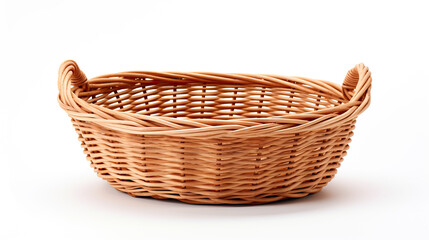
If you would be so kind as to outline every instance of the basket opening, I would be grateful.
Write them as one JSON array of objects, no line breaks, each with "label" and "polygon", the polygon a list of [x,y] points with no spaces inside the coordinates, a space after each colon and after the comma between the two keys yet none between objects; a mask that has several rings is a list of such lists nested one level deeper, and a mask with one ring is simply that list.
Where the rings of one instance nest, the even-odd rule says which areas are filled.
[{"label": "basket opening", "polygon": [[108,108],[113,110],[157,116],[164,116],[176,118],[203,118],[218,119],[255,118],[262,118],[309,112],[341,105],[345,101],[341,97],[322,93],[316,93],[309,88],[308,92],[291,88],[240,85],[196,84],[191,83],[187,84],[155,85],[132,84],[128,86],[112,87],[98,87],[82,95],[87,102]]}]

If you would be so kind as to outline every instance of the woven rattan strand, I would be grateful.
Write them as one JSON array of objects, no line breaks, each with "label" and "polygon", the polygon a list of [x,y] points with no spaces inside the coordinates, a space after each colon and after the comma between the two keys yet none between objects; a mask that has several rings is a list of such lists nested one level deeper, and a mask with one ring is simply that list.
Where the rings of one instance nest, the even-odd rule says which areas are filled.
[{"label": "woven rattan strand", "polygon": [[59,104],[71,118],[88,159],[98,175],[116,189],[134,196],[148,196],[161,199],[172,198],[188,203],[203,204],[260,204],[287,198],[297,198],[318,192],[332,180],[349,147],[357,117],[370,105],[371,77],[367,67],[360,63],[349,71],[342,86],[330,82],[300,77],[286,77],[277,75],[167,72],[134,71],[103,75],[88,80],[74,61],[68,60],[61,65],[59,73]]}]

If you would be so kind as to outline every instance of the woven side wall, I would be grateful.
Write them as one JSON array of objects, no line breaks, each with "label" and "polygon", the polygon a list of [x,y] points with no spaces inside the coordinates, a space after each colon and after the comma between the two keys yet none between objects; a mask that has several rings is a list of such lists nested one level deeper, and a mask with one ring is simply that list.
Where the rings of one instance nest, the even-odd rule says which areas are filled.
[{"label": "woven side wall", "polygon": [[260,138],[227,138],[201,139],[177,137],[135,135],[112,131],[90,123],[75,121],[75,126],[88,160],[98,175],[118,190],[134,196],[149,196],[157,198],[172,198],[191,203],[201,203],[258,204],[288,198],[302,197],[319,191],[333,178],[345,155],[353,132],[355,121],[349,122],[338,127],[325,129],[314,132],[303,132],[299,134],[280,134],[275,136]]}]

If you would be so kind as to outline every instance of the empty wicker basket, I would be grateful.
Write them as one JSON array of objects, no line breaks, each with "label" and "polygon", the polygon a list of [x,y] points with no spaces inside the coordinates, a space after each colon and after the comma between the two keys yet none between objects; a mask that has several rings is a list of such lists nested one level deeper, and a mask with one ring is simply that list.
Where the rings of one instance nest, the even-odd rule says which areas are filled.
[{"label": "empty wicker basket", "polygon": [[371,78],[368,68],[361,63],[349,71],[342,86],[330,82],[300,77],[288,77],[273,75],[134,71],[103,75],[88,80],[73,60],[61,64],[59,75],[59,104],[70,116],[88,159],[98,175],[115,188],[134,196],[149,196],[162,199],[171,198],[190,203],[207,204],[252,204],[265,203],[287,198],[297,198],[318,192],[334,177],[348,147],[357,116],[369,106],[370,100]]}]

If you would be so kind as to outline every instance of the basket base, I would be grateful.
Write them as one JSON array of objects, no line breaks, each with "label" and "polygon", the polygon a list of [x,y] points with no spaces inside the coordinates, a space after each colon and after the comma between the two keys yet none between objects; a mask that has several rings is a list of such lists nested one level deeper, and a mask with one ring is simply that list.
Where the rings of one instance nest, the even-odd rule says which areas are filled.
[{"label": "basket base", "polygon": [[[187,199],[175,198],[168,198],[154,195],[149,197],[156,199],[165,200],[169,199],[172,200],[176,200],[181,202],[190,204],[207,205],[258,205],[275,202],[288,199],[295,199],[302,198],[319,192],[323,189],[322,188],[316,189],[315,190],[315,191],[311,193],[304,193],[299,196],[289,197],[291,196],[275,196],[267,198],[255,200],[254,201],[250,200],[243,200],[239,199],[235,200],[231,199],[230,200],[224,199],[207,199],[203,201],[199,201]],[[132,193],[126,193],[129,195],[133,197],[140,198],[146,198],[149,196],[139,196]]]},{"label": "basket base", "polygon": [[176,194],[170,194],[170,197],[150,193],[146,191],[138,191],[140,192],[126,190],[122,187],[116,187],[111,184],[116,190],[126,193],[132,197],[141,198],[139,197],[145,198],[149,197],[162,200],[171,199],[190,204],[211,205],[218,205],[222,204],[233,205],[257,205],[274,202],[287,199],[294,199],[306,197],[306,196],[320,192],[324,186],[326,186],[329,181],[327,181],[310,190],[306,189],[306,192],[302,192],[300,193],[295,190],[296,193],[287,193],[272,195],[264,194],[261,196],[252,196],[240,198],[212,198],[200,196],[194,196],[192,197],[184,195]]}]

